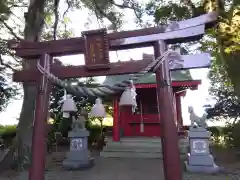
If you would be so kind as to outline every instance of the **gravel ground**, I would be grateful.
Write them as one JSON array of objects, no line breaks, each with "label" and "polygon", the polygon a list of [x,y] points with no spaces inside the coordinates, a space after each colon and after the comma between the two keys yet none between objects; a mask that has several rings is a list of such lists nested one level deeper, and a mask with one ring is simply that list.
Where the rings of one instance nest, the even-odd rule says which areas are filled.
[{"label": "gravel ground", "polygon": [[[48,171],[46,171],[46,176],[45,180],[80,180],[78,179],[85,180],[164,180],[163,175],[162,165],[162,161],[157,159],[129,159],[131,158],[126,159],[120,158],[122,159],[112,158],[106,158],[96,157],[95,160],[95,166],[89,170],[77,171],[69,171],[63,170],[61,166],[59,160],[53,167],[49,166]],[[235,168],[235,172],[218,174],[212,175],[197,174],[184,172],[183,175],[183,180],[240,180],[240,170],[238,174]],[[27,180],[27,173],[21,178],[13,175],[11,172],[7,174],[1,174],[0,180]],[[174,174],[174,168],[173,171]]]}]

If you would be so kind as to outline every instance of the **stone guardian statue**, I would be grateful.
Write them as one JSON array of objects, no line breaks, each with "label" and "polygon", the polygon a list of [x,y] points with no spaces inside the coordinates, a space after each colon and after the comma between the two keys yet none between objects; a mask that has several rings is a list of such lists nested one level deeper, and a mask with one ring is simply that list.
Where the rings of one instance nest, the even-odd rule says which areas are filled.
[{"label": "stone guardian statue", "polygon": [[192,106],[189,106],[188,109],[189,115],[190,113],[191,128],[207,128],[207,122],[206,124],[207,114],[205,114],[201,117],[200,117],[196,115]]},{"label": "stone guardian statue", "polygon": [[72,129],[73,131],[86,130],[85,125],[86,119],[84,118],[88,115],[87,114],[85,111],[81,110],[80,114],[77,118],[73,117],[72,122],[73,120],[72,125]]}]

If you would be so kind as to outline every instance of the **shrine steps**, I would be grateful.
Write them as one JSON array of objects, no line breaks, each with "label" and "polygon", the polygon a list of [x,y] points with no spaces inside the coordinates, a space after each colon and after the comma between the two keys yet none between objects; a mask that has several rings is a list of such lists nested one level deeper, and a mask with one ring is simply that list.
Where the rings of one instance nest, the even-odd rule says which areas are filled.
[{"label": "shrine steps", "polygon": [[113,142],[109,137],[107,144],[103,150],[100,154],[102,157],[111,158],[157,158],[161,159],[162,158],[162,154],[161,139],[159,138],[151,138],[139,137],[136,137],[132,138],[121,138],[121,142]]},{"label": "shrine steps", "polygon": [[121,142],[113,142],[109,137],[107,144],[103,150],[100,154],[101,156],[109,158],[161,158],[162,156],[161,146],[161,142],[160,138],[143,138],[136,137],[132,138],[121,138]]}]

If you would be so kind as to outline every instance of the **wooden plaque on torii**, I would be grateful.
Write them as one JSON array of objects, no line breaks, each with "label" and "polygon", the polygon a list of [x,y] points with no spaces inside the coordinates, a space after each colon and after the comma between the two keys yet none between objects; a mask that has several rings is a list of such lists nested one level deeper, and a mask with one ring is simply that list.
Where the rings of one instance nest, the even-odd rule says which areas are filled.
[{"label": "wooden plaque on torii", "polygon": [[109,69],[110,68],[109,51],[109,42],[107,36],[106,38],[107,32],[107,30],[105,29],[97,29],[99,30],[94,30],[82,32],[82,36],[84,37],[85,43],[85,49],[84,53],[85,57],[85,67],[89,70]]}]

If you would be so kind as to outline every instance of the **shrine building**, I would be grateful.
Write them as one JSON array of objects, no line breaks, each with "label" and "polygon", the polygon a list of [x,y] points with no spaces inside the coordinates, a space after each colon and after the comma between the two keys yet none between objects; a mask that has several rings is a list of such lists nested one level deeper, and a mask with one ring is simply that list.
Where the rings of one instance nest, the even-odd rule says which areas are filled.
[{"label": "shrine building", "polygon": [[[155,74],[149,74],[139,79],[135,84],[137,95],[137,110],[133,114],[131,107],[122,109],[118,106],[120,95],[115,97],[114,96],[113,105],[114,110],[113,121],[113,140],[117,141],[122,137],[132,137],[136,136],[153,137],[161,137],[161,115],[158,116],[157,100],[156,91],[156,79]],[[175,111],[175,115],[176,125],[180,128],[183,124],[181,108],[181,96],[185,96],[187,89],[197,90],[199,85],[201,84],[201,80],[193,80],[189,71],[190,70],[180,70],[176,71],[171,71],[172,84],[173,92],[173,102]],[[108,85],[123,81],[129,79],[131,75],[117,75],[115,76],[107,76],[103,84]],[[114,133],[115,130],[119,133]]]}]

